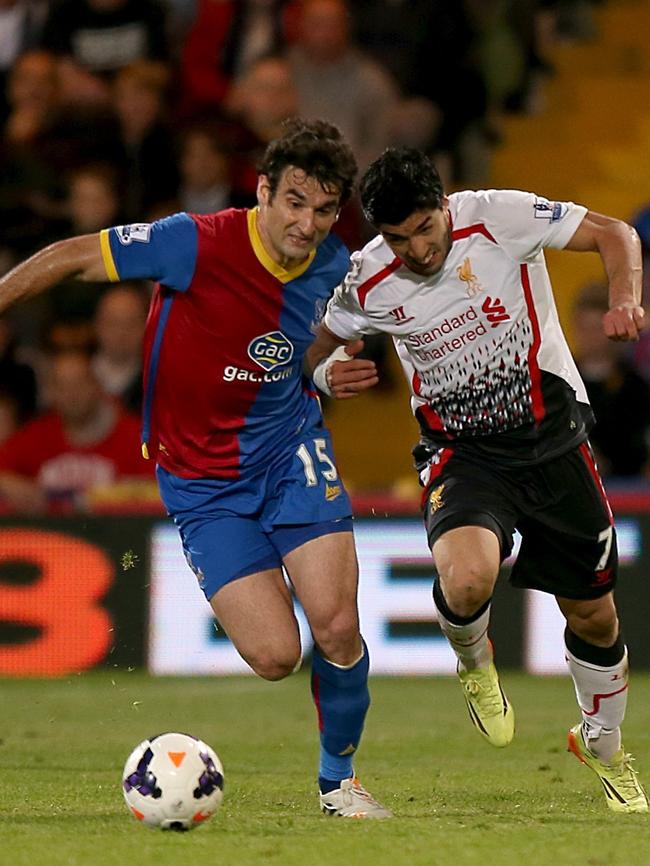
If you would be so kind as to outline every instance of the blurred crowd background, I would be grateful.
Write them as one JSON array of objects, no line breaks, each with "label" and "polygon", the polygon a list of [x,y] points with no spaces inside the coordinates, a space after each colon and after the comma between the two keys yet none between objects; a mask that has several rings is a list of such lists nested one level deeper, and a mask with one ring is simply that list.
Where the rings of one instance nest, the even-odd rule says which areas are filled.
[{"label": "blurred crowd background", "polygon": [[[448,190],[502,185],[529,189],[551,198],[574,200],[634,223],[650,251],[650,170],[642,156],[650,142],[650,62],[645,51],[650,24],[646,3],[629,0],[212,0],[0,0],[0,275],[48,242],[118,224],[149,221],[180,210],[200,213],[255,204],[256,165],[263,150],[288,116],[324,117],[336,123],[348,137],[362,170],[389,145],[406,144],[424,149],[434,157]],[[10,311],[0,322],[0,507],[34,514],[53,509],[92,509],[105,501],[154,501],[151,465],[139,457],[137,413],[140,407],[141,340],[151,286],[132,282],[109,286],[67,283]],[[584,261],[563,266],[550,256],[560,311],[599,420],[593,438],[603,476],[629,483],[650,477],[650,338],[628,348],[605,341],[599,324],[608,299],[602,273]],[[343,475],[353,491],[390,491],[394,497],[417,498],[409,451],[417,434],[392,348],[382,339],[372,339],[366,350],[380,365],[381,385],[351,407],[325,405]],[[372,236],[356,201],[350,202],[337,229],[352,250]]]}]

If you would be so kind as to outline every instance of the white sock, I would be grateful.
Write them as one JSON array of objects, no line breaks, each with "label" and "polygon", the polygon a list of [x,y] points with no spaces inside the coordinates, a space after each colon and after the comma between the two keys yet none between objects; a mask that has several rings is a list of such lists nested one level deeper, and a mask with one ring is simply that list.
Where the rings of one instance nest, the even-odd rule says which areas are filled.
[{"label": "white sock", "polygon": [[484,612],[475,620],[467,624],[461,625],[450,622],[438,609],[438,620],[441,630],[448,640],[459,661],[460,668],[466,670],[488,667],[493,658],[492,646],[488,638],[488,628],[490,616],[490,606],[488,605]]},{"label": "white sock", "polygon": [[627,648],[622,658],[617,664],[610,667],[601,667],[578,658],[566,649],[566,658],[574,684],[577,701],[582,713],[585,741],[590,751],[603,761],[608,763],[621,746],[621,736],[620,727],[624,719],[627,701],[628,667]]}]

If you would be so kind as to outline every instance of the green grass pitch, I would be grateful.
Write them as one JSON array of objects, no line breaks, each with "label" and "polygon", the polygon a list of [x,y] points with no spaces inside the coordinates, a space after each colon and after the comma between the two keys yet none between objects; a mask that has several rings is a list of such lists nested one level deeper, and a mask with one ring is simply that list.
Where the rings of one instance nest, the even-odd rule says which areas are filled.
[{"label": "green grass pitch", "polygon": [[[0,866],[118,866],[162,866],[278,864],[284,866],[317,866],[344,863],[354,866],[533,866],[646,866],[650,861],[649,816],[616,816],[608,811],[597,778],[565,751],[566,729],[578,719],[570,679],[537,679],[507,672],[501,677],[517,712],[517,736],[506,750],[492,749],[471,727],[457,681],[446,678],[372,679],[373,702],[356,768],[364,784],[396,814],[389,822],[359,822],[328,818],[318,813],[315,783],[317,753],[315,716],[305,672],[273,685],[251,678],[152,679],[141,673],[118,670],[49,681],[0,681]],[[130,750],[144,737],[165,730],[185,730],[203,738],[215,748],[225,764],[225,803],[215,818],[191,833],[177,834],[147,830],[128,814],[120,790],[121,769]],[[650,675],[634,675],[625,733],[626,746],[638,756],[641,775],[650,784]]]}]

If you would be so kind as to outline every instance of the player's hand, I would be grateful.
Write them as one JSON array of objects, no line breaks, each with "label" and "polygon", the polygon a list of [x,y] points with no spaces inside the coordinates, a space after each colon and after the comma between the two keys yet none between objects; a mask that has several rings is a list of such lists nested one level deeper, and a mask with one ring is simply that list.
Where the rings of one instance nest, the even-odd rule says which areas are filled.
[{"label": "player's hand", "polygon": [[364,345],[363,340],[358,340],[344,347],[351,360],[347,361],[335,361],[328,373],[328,382],[333,396],[337,399],[348,399],[356,396],[363,391],[375,386],[379,382],[375,362],[368,360],[357,359],[354,357],[363,350]]},{"label": "player's hand", "polygon": [[603,326],[606,336],[610,339],[616,341],[636,341],[645,326],[645,312],[642,306],[631,303],[616,304],[603,316]]}]

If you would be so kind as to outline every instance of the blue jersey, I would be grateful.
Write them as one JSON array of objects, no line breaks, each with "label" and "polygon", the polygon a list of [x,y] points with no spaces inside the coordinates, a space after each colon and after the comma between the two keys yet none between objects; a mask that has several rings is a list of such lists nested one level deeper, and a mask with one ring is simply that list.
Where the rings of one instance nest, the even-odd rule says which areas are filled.
[{"label": "blue jersey", "polygon": [[228,210],[207,216],[175,215],[150,224],[115,227],[100,234],[107,272],[112,280],[146,278],[158,281],[146,328],[143,439],[149,452],[166,471],[183,478],[234,478],[264,466],[279,450],[300,442],[300,433],[321,423],[320,405],[312,384],[302,374],[303,359],[332,292],[348,271],[348,252],[339,239],[330,235],[303,264],[288,272],[271,259],[258,236],[255,210]]}]

